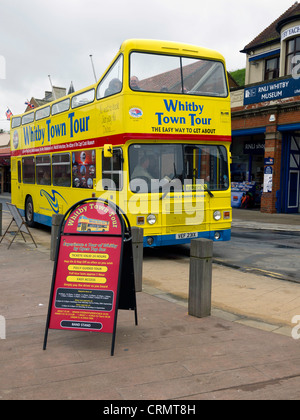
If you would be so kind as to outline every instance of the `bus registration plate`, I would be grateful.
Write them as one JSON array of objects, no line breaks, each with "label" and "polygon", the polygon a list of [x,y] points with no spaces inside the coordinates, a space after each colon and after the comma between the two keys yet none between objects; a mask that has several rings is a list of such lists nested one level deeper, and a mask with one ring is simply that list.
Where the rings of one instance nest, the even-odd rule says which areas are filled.
[{"label": "bus registration plate", "polygon": [[187,239],[196,238],[198,237],[198,233],[196,232],[190,232],[188,233],[182,233],[176,234],[176,239]]}]

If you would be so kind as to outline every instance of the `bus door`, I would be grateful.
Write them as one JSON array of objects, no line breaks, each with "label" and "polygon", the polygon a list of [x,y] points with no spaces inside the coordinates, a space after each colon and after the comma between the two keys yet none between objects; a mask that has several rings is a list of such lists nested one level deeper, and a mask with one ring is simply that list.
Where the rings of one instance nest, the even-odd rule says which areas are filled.
[{"label": "bus door", "polygon": [[102,191],[101,196],[103,199],[107,199],[117,204],[123,211],[124,207],[123,197],[122,193],[124,189],[123,154],[123,149],[120,147],[114,147],[113,149],[111,145],[111,155],[106,155],[103,150],[98,154],[97,165],[97,169],[101,176],[96,178],[101,180],[98,182],[96,187],[96,191]]},{"label": "bus door", "polygon": [[185,173],[186,178],[184,186],[185,196],[184,195],[185,208],[189,210],[190,216],[188,219],[190,222],[198,227],[198,231],[202,231],[207,230],[207,216],[209,209],[210,201],[204,190],[209,188],[210,173],[209,156],[205,147],[197,145],[184,145],[184,151]]},{"label": "bus door", "polygon": [[22,177],[22,160],[23,159],[19,158],[14,160],[16,166],[12,165],[11,178],[11,182],[12,200],[17,207],[22,209],[24,204],[23,199]]}]

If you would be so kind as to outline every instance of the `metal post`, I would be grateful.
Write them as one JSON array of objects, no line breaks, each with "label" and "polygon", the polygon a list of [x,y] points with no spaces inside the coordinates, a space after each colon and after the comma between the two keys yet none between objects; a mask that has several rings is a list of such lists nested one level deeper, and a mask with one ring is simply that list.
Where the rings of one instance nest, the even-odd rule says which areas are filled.
[{"label": "metal post", "polygon": [[190,263],[189,286],[188,313],[189,315],[201,318],[206,317],[211,315],[211,295],[212,271],[213,241],[206,239],[195,239],[191,241],[190,254]]},{"label": "metal post", "polygon": [[142,278],[143,256],[143,228],[135,227],[131,227],[132,238],[133,260],[134,269],[135,285],[136,292],[141,292],[142,290]]},{"label": "metal post", "polygon": [[62,214],[53,214],[52,217],[51,237],[50,259],[50,260],[54,261],[55,259],[57,243],[59,231],[59,227],[62,220],[63,216]]},{"label": "metal post", "polygon": [[92,65],[93,73],[94,73],[95,83],[97,83],[97,79],[96,75],[93,61],[92,56],[92,54],[90,54],[90,57]]}]

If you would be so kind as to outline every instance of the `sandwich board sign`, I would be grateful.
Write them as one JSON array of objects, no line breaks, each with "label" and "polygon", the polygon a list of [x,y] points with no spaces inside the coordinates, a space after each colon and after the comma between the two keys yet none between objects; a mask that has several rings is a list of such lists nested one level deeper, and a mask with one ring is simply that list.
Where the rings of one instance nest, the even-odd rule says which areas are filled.
[{"label": "sandwich board sign", "polygon": [[48,329],[56,329],[80,331],[92,331],[102,333],[112,333],[111,355],[113,356],[116,331],[118,309],[135,310],[135,322],[137,326],[137,314],[130,224],[125,214],[114,204],[106,200],[91,198],[80,201],[72,206],[64,216],[60,225],[53,274],[43,348],[45,351],[47,343]]},{"label": "sandwich board sign", "polygon": [[[25,242],[26,242],[26,240],[23,234],[24,233],[28,234],[31,238],[36,247],[37,247],[37,245],[33,237],[30,232],[27,224],[23,219],[18,209],[15,205],[8,202],[6,204],[12,216],[12,219],[3,236],[0,241],[0,244],[7,233],[13,233],[15,234],[9,244],[8,249],[9,249],[12,243],[18,234],[19,233],[21,234]],[[9,229],[13,222],[17,225],[18,229],[17,231],[10,231]],[[0,236],[1,234],[1,225],[0,227]]]}]

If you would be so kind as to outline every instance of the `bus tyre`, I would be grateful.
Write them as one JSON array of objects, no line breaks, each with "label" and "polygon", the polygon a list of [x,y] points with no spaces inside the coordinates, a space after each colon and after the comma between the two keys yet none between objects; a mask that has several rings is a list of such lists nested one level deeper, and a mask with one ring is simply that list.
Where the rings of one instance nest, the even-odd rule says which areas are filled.
[{"label": "bus tyre", "polygon": [[29,227],[33,227],[34,225],[34,211],[33,202],[31,196],[30,196],[26,199],[25,206],[25,218],[27,223]]}]

